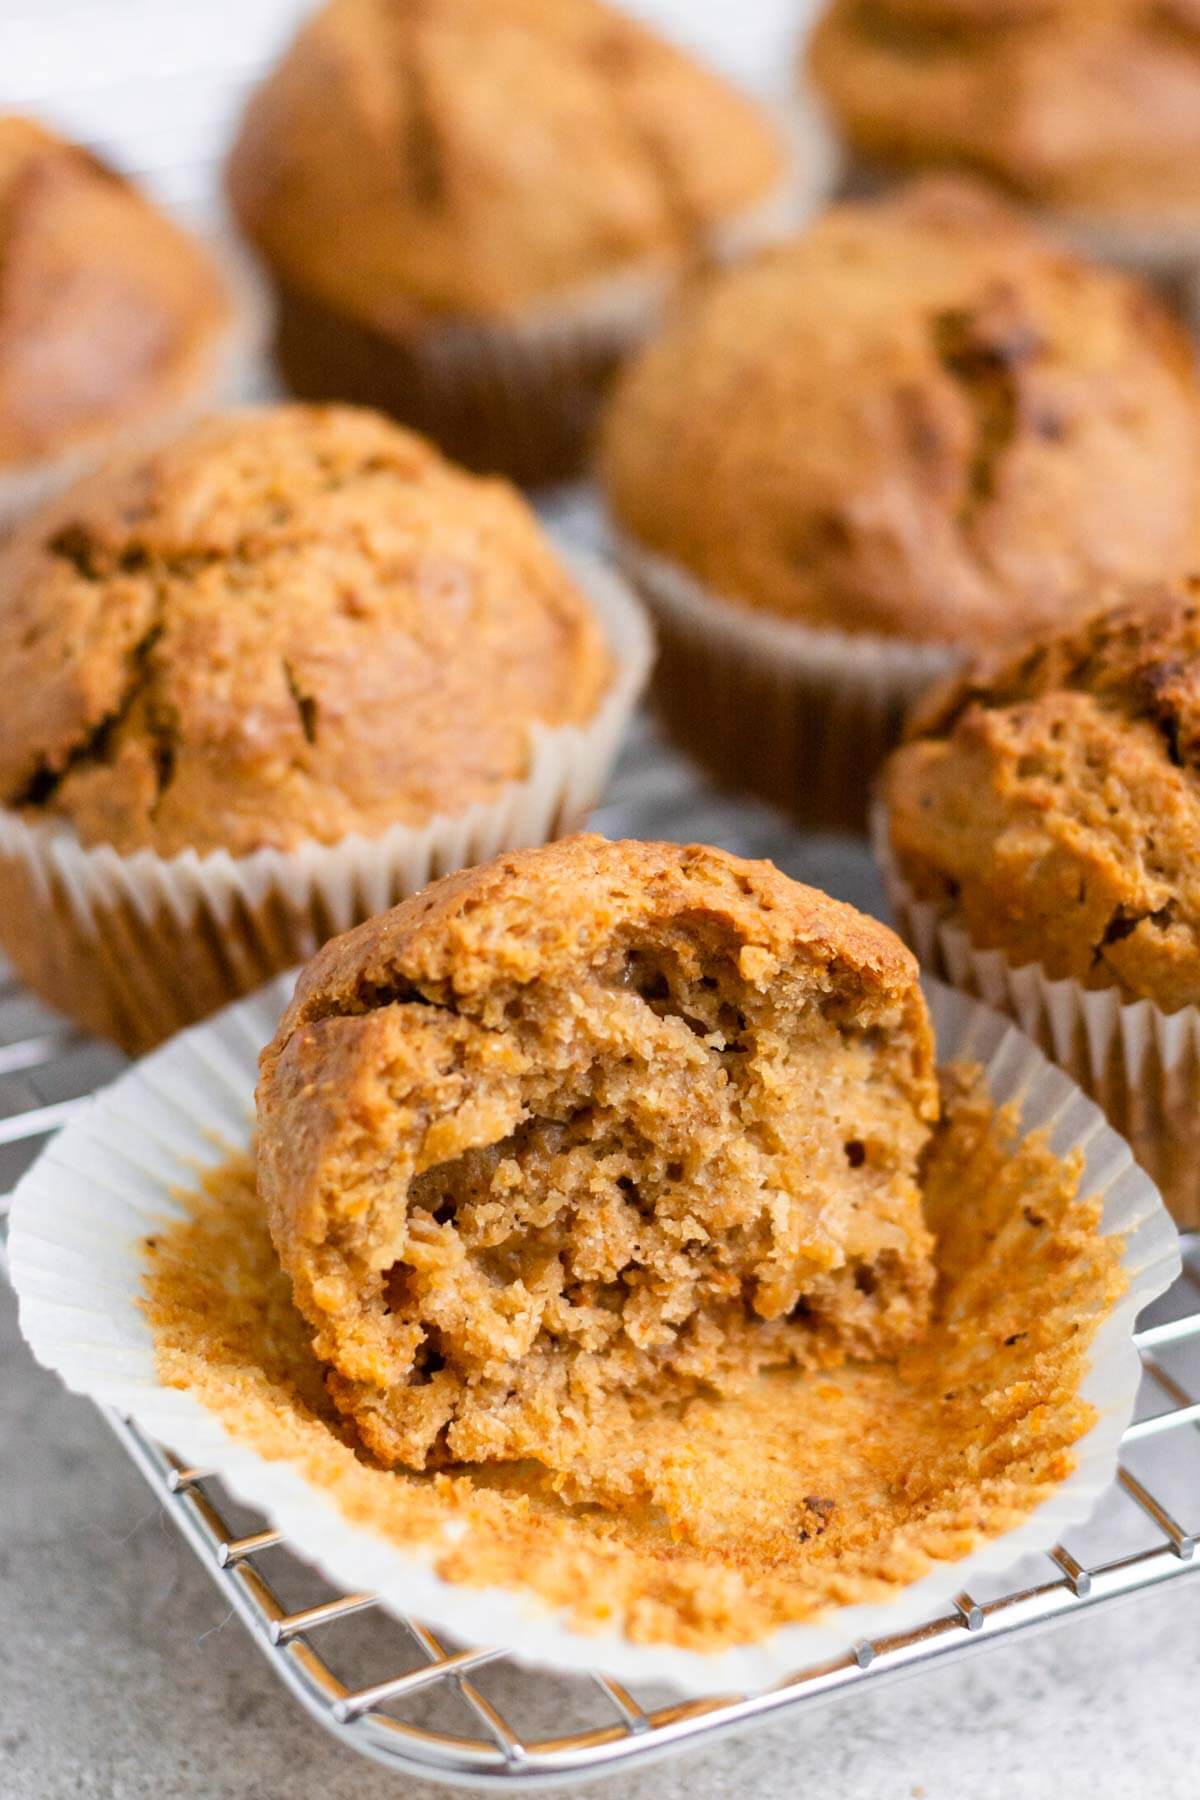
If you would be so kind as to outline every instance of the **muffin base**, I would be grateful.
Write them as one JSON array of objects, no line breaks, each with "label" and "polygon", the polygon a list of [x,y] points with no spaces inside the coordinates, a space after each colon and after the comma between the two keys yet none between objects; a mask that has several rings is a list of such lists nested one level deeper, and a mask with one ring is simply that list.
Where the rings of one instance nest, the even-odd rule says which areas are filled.
[{"label": "muffin base", "polygon": [[107,845],[85,848],[71,830],[0,809],[0,940],[17,974],[36,994],[86,1028],[136,1055],[311,956],[321,943],[422,888],[435,877],[513,848],[542,843],[579,827],[601,789],[649,670],[654,644],[643,614],[622,583],[592,559],[572,554],[566,558],[600,619],[614,664],[614,677],[592,720],[580,727],[534,727],[526,775],[461,814],[439,816],[421,826],[395,825],[376,839],[353,835],[332,846],[312,842],[292,851],[262,850],[237,858],[224,851],[164,858],[147,849],[125,857]]},{"label": "muffin base", "polygon": [[1155,1182],[1180,1229],[1200,1230],[1200,1008],[1193,1005],[1168,1014],[1148,1000],[1124,1001],[1115,989],[1087,989],[1074,979],[1052,979],[1039,964],[1013,966],[1001,950],[977,948],[954,910],[919,897],[899,870],[892,852],[885,808],[879,803],[872,811],[872,840],[897,931],[917,954],[925,970],[1009,1017],[1102,1108],[1113,1127],[1127,1140],[1138,1163]]},{"label": "muffin base", "polygon": [[446,454],[476,472],[502,474],[528,488],[579,475],[585,466],[592,424],[620,360],[642,333],[613,329],[563,333],[547,329],[544,341],[498,327],[446,324],[403,336],[387,333],[332,312],[315,300],[283,286],[277,292],[275,359],[283,380],[292,393],[308,401],[348,401],[380,408],[438,443]]},{"label": "muffin base", "polygon": [[870,635],[821,630],[761,613],[712,593],[682,569],[618,534],[615,545],[619,562],[653,613],[661,650],[651,697],[674,739],[722,784],[746,789],[770,801],[810,828],[859,833],[865,831],[871,778],[901,734],[904,717],[917,696],[954,666],[956,653],[947,646],[912,644]]}]

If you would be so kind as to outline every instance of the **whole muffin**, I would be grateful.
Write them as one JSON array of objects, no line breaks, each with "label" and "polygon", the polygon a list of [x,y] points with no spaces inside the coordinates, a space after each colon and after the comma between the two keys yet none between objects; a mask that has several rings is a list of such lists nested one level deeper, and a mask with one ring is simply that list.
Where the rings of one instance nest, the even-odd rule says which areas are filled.
[{"label": "whole muffin", "polygon": [[888,763],[882,787],[894,897],[903,929],[937,968],[1012,1010],[1110,1111],[1184,1223],[1200,1224],[1200,831],[1200,580],[1148,586],[1069,627],[1042,635],[1008,656],[984,660],[918,710],[907,741]]},{"label": "whole muffin", "polygon": [[[375,415],[344,408],[284,407],[217,417],[153,453],[106,468],[21,527],[0,559],[0,658],[9,688],[0,731],[0,791],[8,852],[0,882],[27,893],[24,906],[12,896],[0,932],[20,973],[38,990],[128,1043],[160,1035],[132,1001],[120,1021],[101,981],[62,986],[52,967],[55,934],[29,924],[28,906],[68,852],[86,877],[91,939],[100,937],[106,885],[144,911],[181,910],[175,884],[186,876],[188,912],[207,900],[208,926],[189,921],[191,958],[219,1002],[241,987],[234,920],[256,980],[317,946],[340,909],[360,918],[463,857],[479,834],[552,831],[578,780],[584,805],[611,751],[617,721],[601,718],[622,673],[598,618],[515,493],[451,467],[428,444]],[[154,969],[165,973],[160,946],[149,943]]]},{"label": "whole muffin", "polygon": [[1193,0],[833,0],[812,35],[808,70],[854,151],[869,162],[891,168],[953,163],[985,171],[1022,195],[1054,209],[1133,221],[1185,221],[1194,235],[1200,216],[1200,9]]},{"label": "whole muffin", "polygon": [[596,0],[333,0],[307,22],[277,69],[251,99],[228,167],[232,207],[279,289],[279,360],[289,384],[307,398],[354,398],[385,406],[469,464],[535,480],[570,473],[579,463],[594,405],[619,353],[647,329],[661,296],[694,262],[755,225],[762,203],[777,198],[787,167],[781,140],[755,106],[628,17]]},{"label": "whole muffin", "polygon": [[258,1173],[274,1240],[338,1404],[385,1463],[536,1458],[565,1473],[595,1433],[623,1433],[638,1393],[735,1389],[762,1365],[831,1366],[850,1354],[888,1355],[917,1340],[927,1322],[933,1275],[917,1165],[937,1111],[931,1032],[914,961],[884,926],[776,872],[712,849],[578,838],[456,875],[326,947],[306,971],[260,1067]]},{"label": "whole muffin", "polygon": [[173,410],[208,381],[231,320],[230,297],[206,252],[101,160],[21,116],[0,116],[0,480],[138,422]]},{"label": "whole muffin", "polygon": [[[666,641],[659,690],[671,721],[714,765],[830,822],[860,822],[866,775],[896,733],[904,705],[950,657],[1060,618],[1097,580],[1150,578],[1187,566],[1195,551],[1200,470],[1200,411],[1191,344],[1141,285],[1054,249],[1025,219],[979,188],[933,178],[875,203],[836,207],[800,237],[712,280],[623,374],[603,424],[600,471],[611,514],[658,610]],[[702,591],[691,605],[674,574]]]},{"label": "whole muffin", "polygon": [[1115,987],[1125,999],[1147,998],[1166,1011],[1200,1003],[1200,580],[1173,587],[1154,586],[1001,658],[984,661],[917,709],[907,743],[889,760],[884,785],[892,843],[902,871],[920,896],[952,902],[977,946],[1003,949],[1015,963],[1038,962],[1052,979],[1070,978],[1088,987]]}]

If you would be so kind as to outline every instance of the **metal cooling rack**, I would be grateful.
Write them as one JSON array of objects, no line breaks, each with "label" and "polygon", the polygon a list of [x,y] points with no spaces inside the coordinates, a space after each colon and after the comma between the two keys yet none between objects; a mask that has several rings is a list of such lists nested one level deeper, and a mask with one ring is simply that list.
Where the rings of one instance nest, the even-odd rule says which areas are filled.
[{"label": "metal cooling rack", "polygon": [[[266,1521],[236,1504],[206,1471],[187,1468],[127,1420],[104,1414],[119,1441],[296,1700],[345,1745],[404,1776],[514,1790],[611,1773],[786,1715],[799,1721],[818,1702],[850,1699],[865,1687],[1060,1622],[1200,1568],[1200,1235],[1185,1245],[1185,1274],[1140,1323],[1138,1340],[1145,1371],[1138,1412],[1124,1442],[1119,1478],[1094,1522],[1021,1570],[1021,1583],[961,1593],[948,1611],[912,1631],[851,1646],[842,1658],[802,1670],[766,1694],[678,1702],[662,1692],[634,1692],[597,1674],[590,1680],[522,1670],[494,1648],[449,1644],[416,1620],[394,1618],[365,1594],[342,1594],[299,1560]],[[750,855],[771,855],[781,866],[859,903],[878,908],[878,892],[865,851],[833,839],[799,838],[766,809],[714,794],[643,726],[628,750],[596,825],[608,834],[706,839]],[[0,986],[0,1186],[10,1187],[41,1144],[122,1061],[115,1053],[73,1035],[11,986]]]}]

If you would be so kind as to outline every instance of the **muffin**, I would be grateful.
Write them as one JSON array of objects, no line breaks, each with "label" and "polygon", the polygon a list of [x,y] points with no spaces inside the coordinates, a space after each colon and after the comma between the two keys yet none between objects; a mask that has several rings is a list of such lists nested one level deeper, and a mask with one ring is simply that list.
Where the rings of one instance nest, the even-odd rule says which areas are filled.
[{"label": "muffin", "polygon": [[456,875],[328,945],[309,966],[262,1062],[258,1096],[258,1175],[273,1237],[336,1402],[385,1464],[532,1458],[567,1475],[596,1433],[626,1430],[639,1393],[734,1391],[763,1366],[833,1367],[848,1355],[889,1355],[920,1338],[928,1319],[934,1272],[918,1182],[918,1160],[938,1110],[931,1031],[914,961],[887,928],[762,864],[710,849],[577,838]]},{"label": "muffin", "polygon": [[588,806],[643,674],[647,648],[636,610],[618,589],[597,579],[592,607],[513,491],[458,471],[422,440],[364,410],[295,406],[232,414],[203,423],[170,444],[105,467],[24,523],[0,556],[0,656],[9,694],[0,725],[0,937],[18,973],[41,995],[128,1048],[141,1048],[313,951],[322,939],[474,855],[553,834]]},{"label": "muffin", "polygon": [[786,208],[788,167],[783,140],[758,108],[632,20],[596,0],[333,0],[305,25],[281,63],[252,97],[228,166],[228,190],[236,216],[266,265],[278,295],[278,361],[286,381],[303,398],[359,400],[384,407],[469,465],[533,483],[577,472],[599,397],[620,355],[648,331],[665,296],[696,263],[762,238]]},{"label": "muffin", "polygon": [[115,435],[160,419],[208,392],[229,345],[233,317],[232,296],[208,253],[95,156],[21,116],[0,115],[0,525],[54,479],[65,463]]},{"label": "muffin", "polygon": [[836,207],[802,236],[712,280],[622,375],[602,429],[600,475],[625,557],[658,614],[664,640],[658,696],[671,726],[718,774],[754,787],[818,823],[860,826],[869,773],[897,735],[905,704],[956,657],[1061,618],[1097,580],[1154,578],[1186,567],[1195,554],[1200,483],[1200,394],[1188,339],[1139,283],[1061,252],[988,192],[943,177],[918,183],[881,201]]},{"label": "muffin", "polygon": [[1193,0],[833,0],[815,29],[807,53],[808,72],[856,159],[851,178],[863,182],[919,167],[955,165],[983,172],[1054,216],[1092,248],[1169,273],[1200,247],[1200,9]]},{"label": "muffin", "polygon": [[881,832],[901,927],[935,967],[1013,1013],[1108,1111],[1185,1225],[1200,1226],[1200,579],[1130,591],[1087,618],[978,665],[925,703],[885,770]]}]

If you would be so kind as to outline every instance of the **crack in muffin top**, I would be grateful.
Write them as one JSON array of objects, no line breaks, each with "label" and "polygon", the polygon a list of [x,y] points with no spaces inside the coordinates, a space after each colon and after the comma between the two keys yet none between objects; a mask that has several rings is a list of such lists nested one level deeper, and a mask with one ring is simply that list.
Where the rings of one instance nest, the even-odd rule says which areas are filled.
[{"label": "crack in muffin top", "polygon": [[394,330],[430,315],[505,316],[629,267],[672,265],[700,250],[708,229],[756,205],[784,176],[783,144],[759,107],[634,20],[595,0],[334,0],[313,17],[249,104],[229,163],[228,186],[241,225],[283,280],[378,329]]},{"label": "crack in muffin top", "polygon": [[1149,578],[1186,568],[1195,554],[1200,513],[1200,394],[1188,339],[1139,283],[1069,256],[986,190],[957,180],[929,178],[874,204],[835,207],[799,238],[711,280],[621,376],[602,431],[600,470],[615,522],[639,544],[677,563],[722,597],[817,626],[980,647],[1054,620],[1099,580]]},{"label": "crack in muffin top", "polygon": [[150,453],[116,462],[23,523],[0,557],[0,654],[9,684],[0,731],[0,797],[7,806],[73,827],[84,843],[155,851],[288,849],[461,811],[526,773],[533,727],[581,723],[593,714],[611,673],[601,629],[523,501],[502,482],[475,479],[447,463],[425,441],[371,413],[342,407],[281,407],[220,416]]}]

